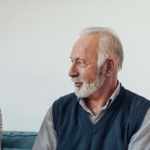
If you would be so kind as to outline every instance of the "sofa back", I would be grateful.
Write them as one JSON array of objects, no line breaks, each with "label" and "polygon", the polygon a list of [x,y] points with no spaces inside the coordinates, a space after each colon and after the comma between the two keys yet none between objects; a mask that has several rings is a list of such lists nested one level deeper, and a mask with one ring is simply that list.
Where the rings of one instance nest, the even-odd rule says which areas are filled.
[{"label": "sofa back", "polygon": [[27,150],[25,149],[30,150],[31,150],[35,141],[37,134],[37,132],[29,132],[13,131],[3,131],[2,134],[2,139],[1,143],[2,147],[2,150],[22,150],[20,149]]}]

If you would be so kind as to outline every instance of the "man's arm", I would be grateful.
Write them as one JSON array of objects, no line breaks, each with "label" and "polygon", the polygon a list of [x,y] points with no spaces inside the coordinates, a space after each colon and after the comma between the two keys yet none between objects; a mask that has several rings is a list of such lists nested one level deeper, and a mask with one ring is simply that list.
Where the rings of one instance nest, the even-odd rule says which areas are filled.
[{"label": "man's arm", "polygon": [[57,148],[57,141],[58,139],[57,134],[54,128],[53,123],[52,108],[52,106],[51,106],[46,115],[43,122],[37,137],[33,147],[32,150],[56,150]]},{"label": "man's arm", "polygon": [[145,116],[141,126],[137,133],[134,134],[131,139],[128,147],[128,150],[150,150],[150,108],[149,108]]}]

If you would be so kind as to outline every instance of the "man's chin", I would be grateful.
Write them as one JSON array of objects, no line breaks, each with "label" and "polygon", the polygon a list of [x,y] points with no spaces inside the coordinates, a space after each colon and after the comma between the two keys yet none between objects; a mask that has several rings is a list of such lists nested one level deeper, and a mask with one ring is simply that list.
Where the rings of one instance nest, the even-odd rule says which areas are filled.
[{"label": "man's chin", "polygon": [[75,87],[75,95],[79,98],[86,98],[91,95],[92,94],[90,94],[87,92],[86,92],[82,90],[84,89]]}]

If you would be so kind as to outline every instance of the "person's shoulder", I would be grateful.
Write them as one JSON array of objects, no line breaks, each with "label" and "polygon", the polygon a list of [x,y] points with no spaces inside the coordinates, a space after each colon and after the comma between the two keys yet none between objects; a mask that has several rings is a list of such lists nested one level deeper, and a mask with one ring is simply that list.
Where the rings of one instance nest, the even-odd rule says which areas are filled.
[{"label": "person's shoulder", "polygon": [[73,101],[75,98],[77,101],[77,98],[75,94],[76,93],[71,93],[60,97],[58,100],[58,101],[62,102]]},{"label": "person's shoulder", "polygon": [[149,100],[142,96],[127,89],[125,89],[126,93],[125,91],[125,97],[126,101],[130,101],[130,103],[134,103],[135,105],[138,104],[136,105],[140,104],[144,104],[145,103],[150,106],[150,100]]},{"label": "person's shoulder", "polygon": [[142,96],[134,92],[127,89],[126,90],[126,96],[128,97],[130,97],[134,100],[138,100],[136,99],[142,100],[149,101],[149,100]]},{"label": "person's shoulder", "polygon": [[64,105],[69,105],[73,103],[77,102],[77,98],[75,94],[76,93],[72,93],[62,96],[54,102],[54,104],[63,106]]},{"label": "person's shoulder", "polygon": [[[59,119],[56,118],[61,118],[61,121],[63,117],[69,114],[70,114],[71,111],[78,105],[78,101],[76,95],[73,93],[66,95],[61,97],[53,103],[52,110],[54,111],[52,111],[54,123],[56,125],[58,121]],[[54,127],[57,128],[56,126]]]}]

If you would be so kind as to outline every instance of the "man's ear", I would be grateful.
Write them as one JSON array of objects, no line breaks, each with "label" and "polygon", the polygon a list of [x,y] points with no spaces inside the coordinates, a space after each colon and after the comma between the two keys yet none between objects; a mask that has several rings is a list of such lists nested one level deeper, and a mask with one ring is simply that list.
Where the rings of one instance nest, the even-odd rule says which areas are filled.
[{"label": "man's ear", "polygon": [[113,58],[109,58],[105,61],[104,65],[104,69],[105,75],[109,77],[110,76],[113,74],[116,68],[116,63],[114,59]]}]

